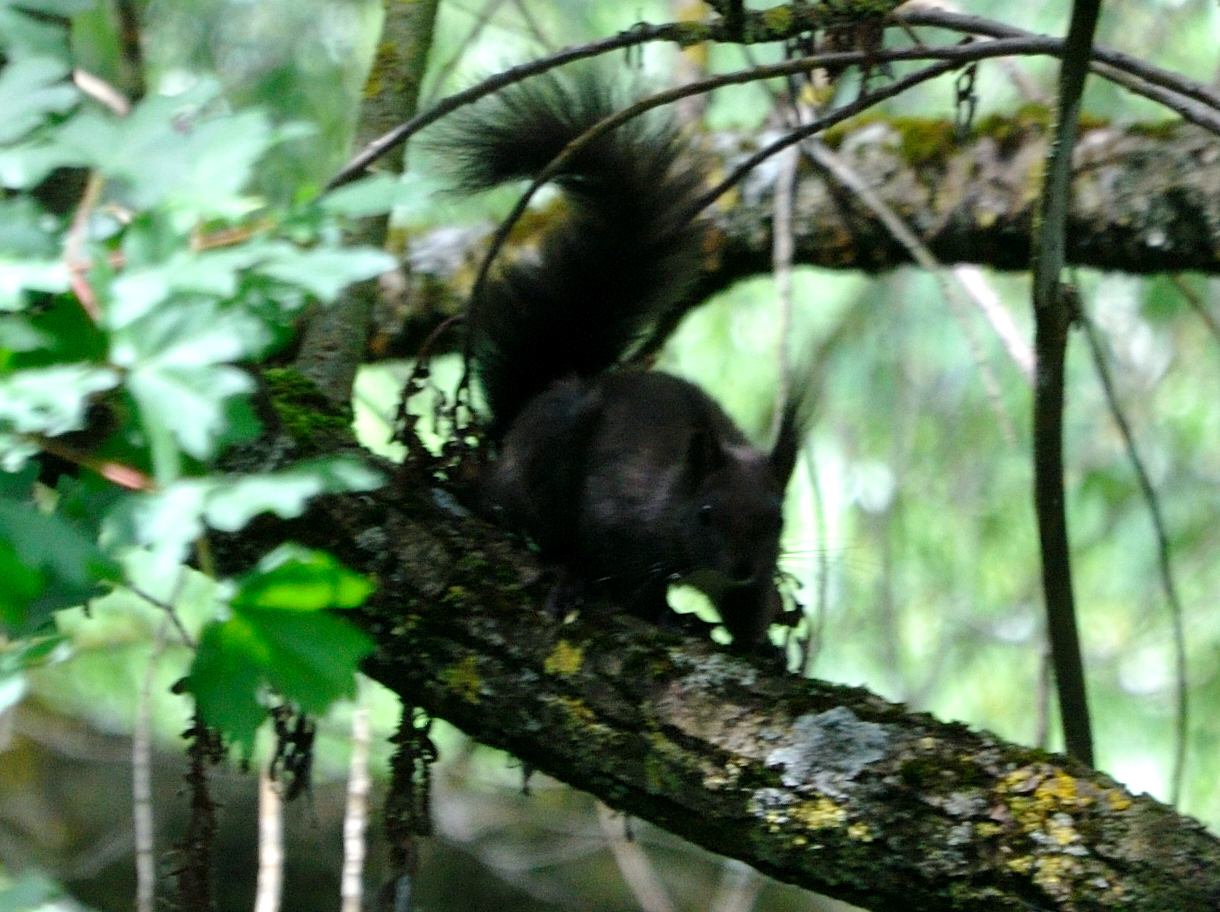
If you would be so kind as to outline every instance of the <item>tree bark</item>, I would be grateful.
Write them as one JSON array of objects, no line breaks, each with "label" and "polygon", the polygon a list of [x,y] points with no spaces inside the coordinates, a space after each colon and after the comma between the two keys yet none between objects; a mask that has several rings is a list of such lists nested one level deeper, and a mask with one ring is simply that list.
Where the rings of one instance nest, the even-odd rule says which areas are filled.
[{"label": "tree bark", "polygon": [[375,576],[381,588],[363,618],[380,645],[366,670],[414,704],[612,805],[788,882],[877,910],[1213,910],[1220,907],[1220,843],[1197,823],[1077,763],[905,710],[862,690],[802,679],[763,659],[736,656],[713,644],[589,609],[572,623],[560,623],[538,609],[548,588],[532,559],[498,530],[465,513],[448,495],[405,478],[384,492],[325,500],[289,533],[296,539],[329,547],[354,567]]},{"label": "tree bark", "polygon": [[[942,263],[968,262],[1005,270],[1027,270],[1030,257],[1029,240],[1046,152],[1049,111],[1032,107],[1014,118],[988,117],[976,124],[971,139],[957,142],[951,121],[866,117],[824,138],[891,209],[903,216]],[[1193,270],[1220,275],[1220,139],[1198,128],[1178,123],[1122,127],[1085,122],[1076,147],[1066,257],[1070,265],[1141,274]],[[909,254],[868,207],[807,164],[799,176],[794,227],[795,263],[827,268],[881,271],[911,262]],[[709,215],[714,229],[697,296],[701,298],[748,276],[769,271],[775,168],[761,168]],[[491,229],[485,227],[460,231],[448,227],[420,237],[411,250],[411,315],[393,350],[408,354],[431,327],[463,306],[471,271]],[[715,138],[714,170],[724,171],[771,137],[720,137]],[[535,226],[543,231],[550,220],[541,217]]]}]

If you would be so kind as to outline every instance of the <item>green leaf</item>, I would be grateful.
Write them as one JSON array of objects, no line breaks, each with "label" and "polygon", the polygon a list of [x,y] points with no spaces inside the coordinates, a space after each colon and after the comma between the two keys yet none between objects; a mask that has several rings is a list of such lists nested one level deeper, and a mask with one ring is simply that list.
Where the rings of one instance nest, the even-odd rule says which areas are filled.
[{"label": "green leaf", "polygon": [[119,381],[119,374],[112,369],[88,364],[68,364],[56,366],[17,371],[0,378],[0,432],[14,433],[37,433],[53,436],[84,427],[86,411],[91,395],[115,387]]},{"label": "green leaf", "polygon": [[355,695],[354,675],[361,660],[371,653],[374,644],[364,632],[323,610],[329,607],[351,607],[367,597],[372,585],[327,554],[286,545],[264,558],[258,569],[240,579],[229,619],[210,624],[204,632],[187,681],[187,689],[195,694],[202,717],[210,724],[220,728],[249,755],[257,729],[265,715],[259,698],[267,687],[311,713],[323,713],[334,700]]},{"label": "green leaf", "polygon": [[303,611],[315,611],[325,608],[351,608],[362,604],[375,587],[365,576],[349,569],[327,552],[307,549],[296,545],[285,544],[266,556],[255,570],[240,578],[232,602],[235,607]]},{"label": "green leaf", "polygon": [[355,696],[355,676],[361,661],[373,652],[374,644],[368,635],[344,619],[328,614],[269,609],[246,609],[241,614],[272,656],[267,672],[268,683],[283,696],[309,713],[322,714],[334,701]]},{"label": "green leaf", "polygon": [[347,456],[303,461],[273,474],[251,475],[232,478],[212,491],[207,499],[206,514],[208,524],[223,531],[234,531],[243,527],[254,517],[264,512],[271,512],[283,518],[293,518],[303,513],[309,500],[323,493],[344,493],[376,489],[384,483],[384,476],[358,460]]},{"label": "green leaf", "polygon": [[0,5],[0,50],[13,60],[33,56],[70,60],[67,31],[56,23],[39,20],[7,5]]},{"label": "green leaf", "polygon": [[252,390],[253,380],[237,367],[179,367],[167,365],[155,365],[135,369],[127,377],[127,387],[137,402],[147,422],[156,422],[170,431],[184,452],[197,459],[206,460],[215,455],[218,443],[226,431],[227,398]]},{"label": "green leaf", "polygon": [[126,496],[104,520],[102,541],[112,548],[124,545],[152,548],[166,565],[183,560],[191,543],[204,532],[205,522],[222,531],[237,531],[260,513],[269,512],[287,520],[303,513],[309,499],[320,494],[372,490],[385,482],[382,474],[349,457],[336,457],[302,462],[275,473],[180,480],[155,493]]},{"label": "green leaf", "polygon": [[119,580],[120,568],[74,525],[57,516],[40,513],[33,505],[3,499],[0,503],[0,624],[17,634],[36,629],[47,621],[53,611],[82,603],[94,595],[102,582]]},{"label": "green leaf", "polygon": [[265,255],[265,244],[248,243],[231,249],[199,253],[186,249],[177,250],[166,260],[127,270],[111,284],[112,301],[106,312],[106,324],[115,329],[124,327],[149,313],[155,306],[176,293],[193,292],[223,298],[233,298],[237,293],[241,273]]},{"label": "green leaf", "polygon": [[417,202],[421,195],[421,186],[411,175],[400,176],[386,173],[380,173],[346,185],[322,197],[318,203],[325,212],[334,215],[357,218],[386,213],[398,205]]},{"label": "green leaf", "polygon": [[195,697],[200,714],[208,724],[217,728],[242,749],[242,754],[248,757],[252,750],[255,734],[266,715],[259,698],[265,669],[270,657],[257,641],[254,630],[241,620],[231,618],[223,622],[214,622],[204,627],[185,686]]},{"label": "green leaf", "polygon": [[160,307],[113,334],[110,359],[116,364],[130,369],[125,381],[146,422],[169,431],[183,451],[203,461],[213,456],[228,432],[228,418],[232,416],[229,399],[251,391],[254,382],[246,372],[226,364],[261,354],[273,338],[267,325],[250,313],[207,300],[177,301],[172,306]]},{"label": "green leaf", "polygon": [[48,116],[69,110],[80,99],[77,90],[67,79],[71,69],[66,63],[53,57],[31,56],[12,61],[0,71],[0,110],[4,111],[4,117],[0,121],[0,146],[12,143],[43,123]]},{"label": "green leaf", "polygon": [[219,90],[214,83],[200,82],[188,92],[175,96],[150,95],[139,102],[125,119],[100,110],[84,110],[65,124],[55,137],[50,150],[71,163],[100,170],[130,208],[142,210],[160,206],[176,214],[179,229],[187,230],[201,218],[235,218],[249,211],[254,203],[242,195],[253,174],[253,166],[271,146],[302,133],[300,126],[273,127],[265,112],[253,109],[218,115],[207,109]]},{"label": "green leaf", "polygon": [[61,241],[53,232],[59,221],[47,215],[30,197],[15,197],[0,201],[0,310],[16,309],[22,304],[26,289],[56,293],[66,290],[68,286],[68,272],[62,256]]},{"label": "green leaf", "polygon": [[305,250],[287,244],[277,245],[272,255],[256,267],[257,271],[279,281],[304,288],[322,301],[332,301],[351,283],[375,277],[394,268],[395,260],[386,252],[369,248],[341,248],[321,247]]}]

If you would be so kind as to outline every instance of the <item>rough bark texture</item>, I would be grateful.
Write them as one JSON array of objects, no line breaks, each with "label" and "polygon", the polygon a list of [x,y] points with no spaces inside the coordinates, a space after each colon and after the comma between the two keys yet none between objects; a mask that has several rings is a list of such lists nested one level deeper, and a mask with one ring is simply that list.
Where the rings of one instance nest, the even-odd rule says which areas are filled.
[{"label": "rough bark texture", "polygon": [[[420,89],[420,79],[431,44],[438,0],[417,0],[413,2],[386,2],[381,35],[365,85],[355,143],[360,146],[389,129],[395,122],[414,113]],[[388,301],[390,295],[377,278],[352,285],[335,306],[316,312],[306,327],[296,365],[335,403],[348,402],[357,368],[361,362],[376,308],[382,304],[387,311],[382,323],[396,319]],[[379,247],[386,243],[389,221],[388,215],[364,219],[349,236],[349,241]],[[403,170],[404,157],[401,152],[384,160],[381,168],[398,174]]]},{"label": "rough bark texture", "polygon": [[[1033,107],[1014,118],[991,117],[979,122],[971,139],[958,143],[950,121],[865,118],[825,138],[891,208],[905,218],[941,263],[971,262],[999,269],[1027,270],[1030,256],[1029,239],[1046,151],[1047,111]],[[1196,127],[1178,124],[1124,128],[1084,122],[1075,152],[1066,262],[1073,265],[1144,274],[1185,270],[1220,273],[1220,140]],[[909,255],[866,206],[805,163],[798,184],[795,225],[795,262],[827,268],[882,270],[909,262]],[[761,168],[711,215],[716,227],[699,293],[713,293],[737,280],[770,269],[772,197],[776,168]],[[475,259],[485,243],[487,229],[460,231],[448,228],[418,238],[412,245],[411,320],[397,349],[409,353],[420,333],[461,308]],[[714,166],[730,166],[769,137],[717,137]],[[535,230],[547,226],[546,216],[534,221]]]},{"label": "rough bark texture", "polygon": [[1196,823],[1145,797],[1133,797],[1110,779],[1072,762],[912,713],[861,690],[800,679],[760,659],[739,658],[708,642],[688,639],[627,619],[591,615],[563,625],[540,611],[546,588],[529,557],[497,530],[461,512],[448,495],[403,478],[395,490],[328,500],[288,534],[307,543],[324,544],[379,582],[379,591],[365,618],[380,643],[367,671],[417,705],[613,805],[786,881],[878,910],[1213,910],[1220,907],[1220,843]]}]

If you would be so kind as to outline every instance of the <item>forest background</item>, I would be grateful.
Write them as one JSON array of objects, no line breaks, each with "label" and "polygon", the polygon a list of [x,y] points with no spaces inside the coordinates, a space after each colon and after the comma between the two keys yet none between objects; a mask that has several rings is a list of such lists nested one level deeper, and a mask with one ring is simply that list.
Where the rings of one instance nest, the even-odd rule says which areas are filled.
[{"label": "forest background", "polygon": [[[1046,649],[1036,528],[1030,498],[1029,276],[980,263],[955,275],[988,304],[948,305],[944,288],[926,269],[793,269],[788,330],[770,275],[736,282],[687,318],[658,362],[708,389],[757,440],[765,437],[779,380],[779,337],[818,390],[816,423],[789,500],[784,569],[799,580],[807,648],[793,649],[808,672],[1028,744],[1062,750]],[[1219,724],[1207,710],[1220,696],[1220,619],[1213,609],[1220,586],[1220,417],[1215,396],[1220,370],[1215,281],[1191,272],[1149,275],[1082,269],[1072,274],[1115,377],[1116,394],[1160,503],[1181,613],[1185,664],[1180,661],[1149,511],[1084,338],[1073,338],[1068,365],[1067,486],[1078,608],[1099,767],[1136,792],[1148,792],[1215,828],[1220,825]],[[157,746],[157,807],[171,808],[191,702],[169,688],[187,672],[194,653],[164,629],[164,610],[122,590],[54,618],[58,634],[33,654],[0,653],[0,707],[6,728],[0,823],[2,857],[18,887],[55,896],[60,882],[98,909],[127,907],[133,843],[125,773],[115,761],[144,711]],[[199,164],[176,211],[237,219],[247,199],[230,179],[250,174],[259,194],[281,210],[312,197],[349,158],[379,25],[378,3],[151,3],[139,9],[148,94],[191,92],[250,126],[182,150]],[[437,722],[436,839],[422,866],[420,889],[427,907],[441,909],[468,857],[481,873],[458,903],[483,889],[505,908],[567,908],[578,884],[586,908],[629,908],[640,884],[622,876],[625,853],[651,869],[676,908],[830,908],[828,901],[780,886],[642,826],[634,843],[584,796],[537,777],[523,798],[520,766]],[[419,108],[521,59],[674,15],[674,4],[442,4],[435,24]],[[1109,5],[1096,40],[1214,85],[1220,21],[1215,5],[1199,1]],[[392,193],[397,227],[390,244],[421,272],[452,248],[457,224],[481,237],[490,204],[447,196],[445,166],[415,144],[408,175]],[[352,706],[344,702],[320,720],[312,803],[291,810],[302,841],[289,852],[287,891],[299,909],[310,877],[339,881],[332,825],[347,768]],[[404,315],[390,306],[378,325],[382,347],[355,384],[356,428],[367,446],[388,454],[397,393],[410,367],[400,359],[435,313]],[[855,141],[895,146],[917,162],[943,155],[944,125],[959,110],[952,75],[911,90],[879,109],[890,123]],[[985,131],[994,113],[1048,123],[1057,67],[1047,58],[980,65],[971,129]],[[777,82],[724,89],[695,114],[716,142],[756,141],[774,131]],[[297,269],[298,298],[281,319],[288,326],[306,297],[328,298],[389,264],[369,250],[349,257],[278,262],[264,272],[276,280]],[[111,8],[67,3],[52,12],[73,14],[72,47],[76,64],[121,86],[126,79]],[[685,68],[719,71],[778,60],[778,48],[717,47],[706,58],[651,44],[628,60],[642,82],[664,85]],[[1089,124],[1172,141],[1165,109],[1094,78],[1084,98]],[[235,773],[226,785],[224,843],[253,874],[255,776]],[[977,4],[968,10],[1038,32],[1063,34],[1068,11],[1061,4]],[[374,719],[372,770],[384,776],[398,699],[364,680],[359,697]],[[192,639],[215,610],[209,587],[192,576],[176,612]],[[310,490],[346,490],[374,483],[352,466],[331,467],[311,476]],[[338,251],[337,228],[285,221],[285,233]],[[14,71],[26,32],[9,33],[8,99],[30,97]],[[167,417],[167,432],[190,457],[211,456],[225,434],[198,446]],[[1182,686],[1191,702],[1181,775],[1175,774]],[[457,381],[457,359],[441,356],[432,368],[438,387]],[[248,908],[254,887],[233,884],[223,908]],[[23,135],[13,127],[3,163],[14,175]],[[238,359],[266,356],[285,337],[282,333]],[[501,217],[516,197],[508,193],[489,201]],[[266,762],[269,736],[262,731],[254,764]],[[4,6],[2,24],[18,24],[17,5]],[[841,97],[859,89],[848,76]]]}]

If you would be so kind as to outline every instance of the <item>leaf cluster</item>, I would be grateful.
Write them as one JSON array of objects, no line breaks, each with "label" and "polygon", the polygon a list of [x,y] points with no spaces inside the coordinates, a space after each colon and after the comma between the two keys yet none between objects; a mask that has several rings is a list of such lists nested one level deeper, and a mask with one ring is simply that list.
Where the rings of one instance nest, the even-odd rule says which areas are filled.
[{"label": "leaf cluster", "polygon": [[371,647],[367,637],[329,611],[360,604],[372,585],[325,554],[279,548],[246,575],[217,585],[213,617],[199,633],[186,630],[175,614],[189,566],[209,572],[208,532],[239,530],[262,513],[295,518],[319,494],[366,490],[382,483],[378,473],[352,458],[301,459],[265,472],[225,472],[219,462],[227,447],[259,435],[254,365],[284,347],[306,309],[332,303],[350,283],[371,278],[394,266],[385,252],[343,244],[344,220],[386,211],[395,199],[377,180],[352,185],[323,202],[307,197],[276,207],[253,192],[260,165],[282,143],[309,133],[304,125],[275,125],[262,109],[231,110],[216,84],[202,79],[178,95],[151,95],[129,106],[77,88],[67,36],[71,17],[92,4],[43,1],[0,7],[0,106],[7,114],[0,128],[0,578],[0,693],[16,700],[23,671],[56,655],[55,612],[126,586],[165,611],[181,639],[198,647],[185,687],[196,695],[202,716],[248,752],[272,694],[314,713],[352,691],[355,666]]}]

